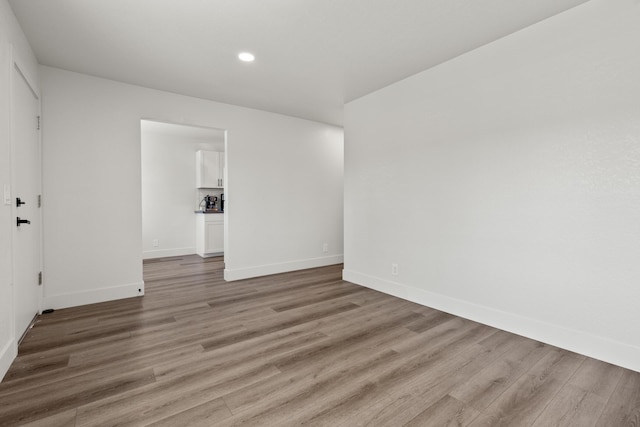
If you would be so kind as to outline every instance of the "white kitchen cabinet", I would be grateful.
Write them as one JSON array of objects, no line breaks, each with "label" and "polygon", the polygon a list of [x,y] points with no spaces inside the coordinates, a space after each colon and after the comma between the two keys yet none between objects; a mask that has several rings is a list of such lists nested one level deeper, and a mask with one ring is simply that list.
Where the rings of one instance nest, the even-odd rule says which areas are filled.
[{"label": "white kitchen cabinet", "polygon": [[201,150],[196,151],[196,188],[224,188],[224,183],[223,181],[225,164],[224,159],[224,152]]},{"label": "white kitchen cabinet", "polygon": [[224,253],[224,214],[220,213],[216,213],[208,214],[200,213],[196,215],[196,246],[197,254],[203,257],[218,255]]}]

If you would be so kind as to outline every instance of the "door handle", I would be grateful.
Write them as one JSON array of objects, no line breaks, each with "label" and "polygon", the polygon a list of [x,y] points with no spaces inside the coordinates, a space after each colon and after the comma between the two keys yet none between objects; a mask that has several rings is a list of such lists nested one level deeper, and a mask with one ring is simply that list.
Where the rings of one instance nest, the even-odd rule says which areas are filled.
[{"label": "door handle", "polygon": [[19,207],[22,205],[26,204],[26,202],[23,202],[20,197],[17,197],[16,200],[16,206]]},{"label": "door handle", "polygon": [[17,225],[19,228],[21,224],[30,224],[30,221],[25,219],[21,219],[20,217],[17,217]]}]

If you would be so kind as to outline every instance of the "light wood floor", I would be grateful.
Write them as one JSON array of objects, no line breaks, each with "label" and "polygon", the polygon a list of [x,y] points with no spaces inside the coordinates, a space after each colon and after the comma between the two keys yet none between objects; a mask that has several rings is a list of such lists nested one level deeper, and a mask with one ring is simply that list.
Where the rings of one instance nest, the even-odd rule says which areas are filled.
[{"label": "light wood floor", "polygon": [[329,426],[432,426],[455,425],[488,426],[640,426],[640,374],[341,281],[341,265],[230,283],[222,281],[222,259],[192,256],[144,262],[146,296],[63,310],[41,316],[20,347],[21,353],[0,385],[0,425],[44,426],[180,426],[187,425],[218,426],[247,425],[264,426],[316,425]]}]

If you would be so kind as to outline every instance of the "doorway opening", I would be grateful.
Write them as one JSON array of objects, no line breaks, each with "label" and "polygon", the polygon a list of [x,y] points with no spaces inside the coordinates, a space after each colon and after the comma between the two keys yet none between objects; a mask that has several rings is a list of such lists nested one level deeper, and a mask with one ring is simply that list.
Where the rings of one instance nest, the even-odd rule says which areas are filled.
[{"label": "doorway opening", "polygon": [[[142,242],[143,260],[198,254],[202,256],[223,255],[227,239],[226,227],[217,227],[215,236],[205,236],[206,230],[200,230],[199,222],[205,214],[201,213],[206,207],[205,200],[211,201],[209,207],[216,209],[216,219],[224,221],[225,214],[221,205],[226,185],[226,168],[222,167],[223,176],[209,187],[205,187],[196,178],[197,172],[201,172],[197,166],[201,153],[216,153],[217,157],[226,163],[226,130],[191,125],[177,124],[145,119],[141,121],[141,172]],[[207,243],[207,237],[221,239],[222,243],[214,247],[221,250],[214,253],[202,252],[203,242]]]}]

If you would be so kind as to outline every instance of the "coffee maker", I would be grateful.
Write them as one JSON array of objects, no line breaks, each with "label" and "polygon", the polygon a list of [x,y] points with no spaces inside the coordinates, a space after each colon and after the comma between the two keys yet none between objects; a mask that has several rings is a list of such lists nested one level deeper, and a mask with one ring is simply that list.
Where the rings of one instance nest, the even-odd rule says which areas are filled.
[{"label": "coffee maker", "polygon": [[205,203],[205,210],[211,211],[212,210],[217,210],[216,207],[217,197],[215,196],[210,196],[208,195],[204,197]]}]

